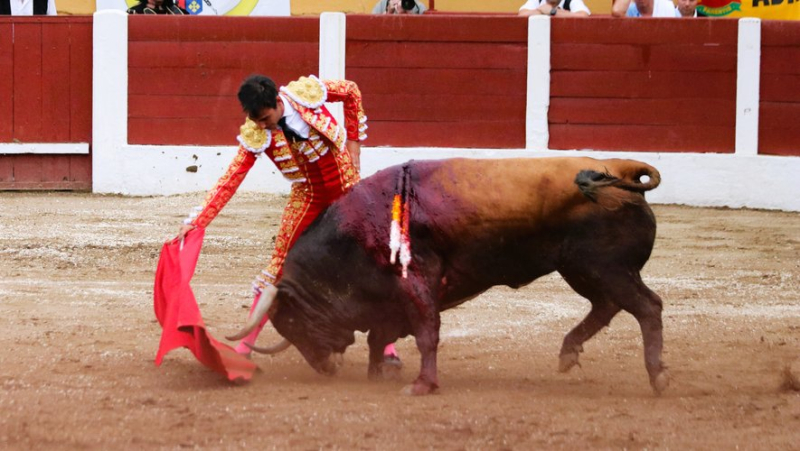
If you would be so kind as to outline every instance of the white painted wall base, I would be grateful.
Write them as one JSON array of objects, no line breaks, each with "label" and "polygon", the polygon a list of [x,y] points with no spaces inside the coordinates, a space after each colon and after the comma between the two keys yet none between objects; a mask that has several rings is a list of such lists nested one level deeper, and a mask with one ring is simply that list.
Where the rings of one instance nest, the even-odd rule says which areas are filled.
[{"label": "white painted wall base", "polygon": [[[101,192],[130,195],[167,195],[210,190],[224,173],[236,154],[237,146],[213,146],[163,146],[127,145],[120,148],[116,159],[118,163],[111,177],[105,176],[106,181],[115,178],[115,184],[106,183]],[[261,157],[251,170],[240,188],[241,191],[280,193],[289,191],[290,184],[269,160]],[[187,171],[191,167],[196,167],[196,172]],[[96,187],[93,192],[99,192]]]},{"label": "white painted wall base", "polygon": [[[481,158],[533,158],[563,156],[589,156],[597,158],[627,158],[647,162],[658,169],[662,176],[662,185],[648,194],[648,200],[654,203],[741,208],[741,207],[800,211],[800,158],[764,156],[743,156],[719,154],[686,154],[596,151],[535,151],[520,149],[392,148],[384,147],[376,148],[364,147],[362,154],[362,173],[365,178],[384,168],[413,159],[419,160],[458,157]],[[235,147],[124,146],[118,159],[117,183],[111,192],[129,195],[166,195],[209,190],[224,172],[236,153]],[[261,160],[256,163],[241,187],[240,191],[287,193],[290,185],[269,160]],[[197,166],[197,172],[186,172],[189,166]]]}]

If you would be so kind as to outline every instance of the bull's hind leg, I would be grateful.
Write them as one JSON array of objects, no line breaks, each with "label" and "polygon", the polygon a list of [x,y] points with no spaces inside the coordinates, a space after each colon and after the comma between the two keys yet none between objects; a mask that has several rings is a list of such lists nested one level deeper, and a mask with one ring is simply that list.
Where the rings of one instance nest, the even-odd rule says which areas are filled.
[{"label": "bull's hind leg", "polygon": [[666,366],[661,359],[663,347],[663,333],[662,314],[663,304],[661,298],[647,287],[637,275],[637,290],[636,294],[620,300],[623,309],[633,314],[639,323],[643,335],[645,364],[649,375],[652,388],[658,395],[669,386],[669,378]]},{"label": "bull's hind leg", "polygon": [[592,300],[592,309],[584,319],[565,336],[559,357],[559,372],[566,372],[576,365],[579,365],[579,353],[583,352],[583,343],[587,341],[603,328],[607,326],[613,318],[621,309],[619,306],[601,299],[599,300]]},{"label": "bull's hind leg", "polygon": [[575,291],[590,300],[593,306],[589,316],[566,336],[562,347],[560,367],[572,366],[571,359],[576,359],[581,344],[587,340],[608,323],[621,308],[632,314],[638,320],[643,335],[645,362],[651,385],[656,393],[660,393],[670,384],[666,368],[661,359],[663,346],[662,327],[662,300],[644,284],[638,272],[625,270],[613,271],[606,268],[602,276],[589,276],[593,272],[571,273],[561,272],[565,279]]}]

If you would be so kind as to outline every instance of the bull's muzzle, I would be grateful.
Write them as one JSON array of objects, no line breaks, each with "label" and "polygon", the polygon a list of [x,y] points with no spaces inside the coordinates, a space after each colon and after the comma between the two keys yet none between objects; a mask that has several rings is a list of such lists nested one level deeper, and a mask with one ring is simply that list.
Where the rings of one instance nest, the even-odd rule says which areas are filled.
[{"label": "bull's muzzle", "polygon": [[329,355],[327,359],[323,360],[320,364],[318,364],[315,368],[319,373],[328,376],[332,376],[336,374],[341,365],[341,359],[334,358],[334,355]]}]

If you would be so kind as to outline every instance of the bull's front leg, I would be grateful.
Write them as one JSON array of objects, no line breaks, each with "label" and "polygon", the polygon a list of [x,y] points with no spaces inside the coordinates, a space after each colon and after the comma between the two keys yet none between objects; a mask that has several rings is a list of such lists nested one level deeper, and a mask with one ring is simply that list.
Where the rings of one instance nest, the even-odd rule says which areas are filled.
[{"label": "bull's front leg", "polygon": [[439,341],[440,319],[438,308],[431,293],[432,291],[422,278],[416,278],[410,275],[408,280],[407,290],[410,300],[406,304],[406,309],[411,322],[417,346],[421,356],[421,365],[420,374],[414,382],[403,389],[403,394],[414,395],[423,395],[431,393],[438,389],[437,360],[437,354]]},{"label": "bull's front leg", "polygon": [[422,395],[429,394],[438,389],[437,356],[439,337],[439,328],[440,324],[438,311],[436,314],[436,318],[419,329],[415,336],[417,346],[421,355],[421,367],[419,376],[411,385],[404,387],[403,393],[410,395]]},{"label": "bull's front leg", "polygon": [[369,353],[368,376],[369,380],[378,380],[382,375],[382,369],[381,365],[383,358],[383,351],[381,347],[375,343],[374,334],[370,333],[368,336]]}]

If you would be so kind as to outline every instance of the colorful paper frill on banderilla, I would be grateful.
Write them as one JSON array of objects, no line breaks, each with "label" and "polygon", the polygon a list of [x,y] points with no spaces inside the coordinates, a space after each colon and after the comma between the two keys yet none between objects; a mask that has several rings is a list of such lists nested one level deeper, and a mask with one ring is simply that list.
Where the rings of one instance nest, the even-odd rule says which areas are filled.
[{"label": "colorful paper frill on banderilla", "polygon": [[411,250],[410,230],[409,226],[410,222],[410,212],[411,192],[409,166],[405,164],[398,173],[394,196],[392,204],[389,243],[390,253],[389,261],[393,266],[398,260],[399,253],[399,261],[402,267],[402,276],[404,279],[408,277],[408,267],[412,259]]},{"label": "colorful paper frill on banderilla", "polygon": [[165,355],[172,350],[181,347],[188,348],[202,364],[232,381],[250,381],[257,367],[253,362],[238,353],[230,346],[216,340],[206,329],[197,302],[190,285],[198,260],[205,232],[202,227],[188,233],[182,243],[176,239],[163,245],[155,276],[154,297],[154,306],[155,314],[162,328],[162,335],[155,361],[156,365],[160,365]]}]

